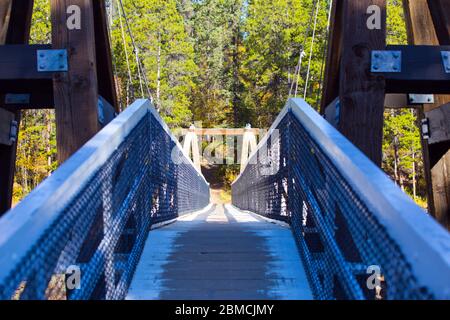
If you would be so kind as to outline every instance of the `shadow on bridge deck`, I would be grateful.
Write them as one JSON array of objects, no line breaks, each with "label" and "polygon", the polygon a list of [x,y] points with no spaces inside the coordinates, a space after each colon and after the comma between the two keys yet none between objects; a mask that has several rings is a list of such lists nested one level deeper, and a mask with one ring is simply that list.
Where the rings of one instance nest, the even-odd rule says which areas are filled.
[{"label": "shadow on bridge deck", "polygon": [[244,300],[297,299],[313,299],[296,246],[295,241],[288,226],[270,223],[258,216],[240,211],[231,206],[218,205],[209,210],[192,214],[181,218],[175,223],[150,232],[146,245],[129,290],[127,299],[151,300],[155,299],[172,300],[225,300],[240,299]]}]

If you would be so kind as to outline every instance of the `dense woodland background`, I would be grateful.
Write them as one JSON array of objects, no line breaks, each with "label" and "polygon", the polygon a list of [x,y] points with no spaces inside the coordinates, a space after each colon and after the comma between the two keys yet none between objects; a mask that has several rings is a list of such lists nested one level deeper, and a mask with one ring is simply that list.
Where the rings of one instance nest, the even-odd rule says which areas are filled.
[{"label": "dense woodland background", "polygon": [[[117,84],[122,108],[148,92],[144,87],[147,83],[155,104],[171,127],[188,127],[191,123],[200,121],[204,127],[244,127],[248,122],[254,127],[265,128],[269,127],[289,97],[301,51],[305,50],[298,87],[299,96],[306,94],[307,101],[317,108],[320,102],[326,47],[329,0],[319,1],[317,26],[312,47],[315,0],[123,0],[125,16],[116,0],[109,0],[108,5]],[[386,110],[384,136],[384,169],[396,182],[422,206],[426,206],[425,187],[419,130],[415,111],[410,109]],[[56,155],[56,137],[53,110],[24,111],[20,133],[14,193],[15,202],[19,201],[57,168]],[[33,43],[49,43],[51,38],[49,0],[35,0],[35,11],[31,38]],[[401,0],[388,0],[388,43],[393,44],[406,44],[407,40]],[[221,173],[227,186],[234,178],[237,167],[222,166]],[[125,14],[143,66],[137,65]],[[310,76],[306,85],[308,68]]]}]

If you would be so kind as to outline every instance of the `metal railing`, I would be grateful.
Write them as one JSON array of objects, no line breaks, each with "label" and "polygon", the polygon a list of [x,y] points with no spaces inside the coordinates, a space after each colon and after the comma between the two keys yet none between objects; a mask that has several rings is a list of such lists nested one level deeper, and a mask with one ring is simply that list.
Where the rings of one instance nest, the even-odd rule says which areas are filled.
[{"label": "metal railing", "polygon": [[288,221],[291,225],[306,269],[311,287],[317,299],[450,299],[450,234],[420,208],[377,167],[305,102],[300,99],[291,99],[249,161],[245,170],[232,185],[233,203],[236,207],[275,219]]},{"label": "metal railing", "polygon": [[182,152],[178,142],[171,134],[168,128],[147,100],[139,100],[129,107],[65,163],[14,209],[5,215],[0,221],[0,299],[124,299],[151,225],[176,218],[180,215],[203,208],[209,204],[209,186],[200,172],[195,169],[191,162]]}]

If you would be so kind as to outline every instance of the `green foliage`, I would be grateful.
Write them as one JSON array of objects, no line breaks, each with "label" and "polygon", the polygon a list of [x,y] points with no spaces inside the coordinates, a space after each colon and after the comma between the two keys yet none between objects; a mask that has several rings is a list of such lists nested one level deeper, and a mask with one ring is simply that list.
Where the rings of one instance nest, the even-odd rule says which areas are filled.
[{"label": "green foliage", "polygon": [[47,44],[51,42],[51,27],[50,4],[50,0],[34,0],[34,8],[31,32],[30,33],[30,39],[32,44]]},{"label": "green foliage", "polygon": [[54,124],[54,112],[49,110],[24,111],[23,113],[19,135],[17,155],[17,168],[15,177],[14,192],[14,202],[19,201],[55,170],[57,166],[56,157],[56,132]]},{"label": "green foliage", "polygon": [[238,70],[240,62],[240,53],[242,49],[242,36],[240,32],[242,4],[242,0],[210,0],[206,1],[199,1],[194,4],[193,17],[189,20],[192,27],[196,54],[195,61],[199,69],[199,75],[196,81],[196,88],[192,96],[193,102],[193,110],[196,120],[202,121],[204,126],[230,125],[236,122],[233,116],[233,103],[237,101],[240,92],[236,90],[239,86]]},{"label": "green foliage", "polygon": [[[402,189],[413,197],[419,205],[426,207],[426,190],[424,174],[423,158],[420,137],[420,131],[418,126],[417,115],[414,110],[403,109],[399,110],[390,110],[385,112],[384,136],[383,147],[383,168]],[[403,11],[402,0],[388,0],[388,15],[387,38],[388,44],[407,44],[407,34]]]},{"label": "green foliage", "polygon": [[[153,94],[155,104],[170,125],[188,125],[192,119],[190,94],[194,87],[194,81],[197,74],[197,67],[194,61],[194,50],[184,26],[183,18],[177,10],[176,0],[145,0],[137,2],[132,0],[123,0],[124,7],[135,42],[138,47],[138,54],[142,60],[148,81],[149,88]],[[138,67],[136,61],[131,38],[127,31],[125,19],[117,13],[115,16],[112,34],[113,50],[115,56],[116,70],[120,78],[123,96],[129,96],[125,101],[125,105],[141,95]],[[132,83],[127,83],[128,71],[124,43],[128,52],[132,78]],[[125,31],[125,41],[123,41],[122,26]]]},{"label": "green foliage", "polygon": [[[13,193],[13,203],[18,202],[54,171],[57,167],[56,154],[56,131],[54,123],[55,119],[53,110],[33,110],[33,111],[23,111],[19,134],[16,166],[17,164]],[[35,0],[32,27],[30,34],[30,42],[34,44],[46,44],[51,42],[50,2],[47,0]]]},{"label": "green foliage", "polygon": [[[306,52],[302,62],[298,86],[298,96],[303,97],[305,91],[307,102],[316,107],[320,100],[327,35],[329,0],[320,1],[315,39],[310,63],[309,56],[311,47],[314,19],[314,0],[122,0],[129,23],[155,104],[171,127],[188,127],[193,121],[202,122],[204,127],[242,127],[249,122],[255,127],[268,128],[284,105],[289,95],[301,51]],[[385,112],[384,145],[384,170],[420,203],[424,204],[425,185],[419,132],[416,113],[410,110],[391,111]],[[21,125],[14,194],[16,202],[23,197],[56,168],[56,140],[53,111],[25,111]],[[147,95],[143,76],[139,77],[139,69],[130,35],[116,0],[107,0],[112,12],[111,37],[115,71],[122,106],[128,105],[135,99]],[[31,39],[31,43],[49,43],[51,39],[50,5],[48,0],[35,0]],[[388,21],[387,40],[389,44],[407,44],[407,39],[401,0],[388,0]],[[229,192],[229,186],[239,172],[238,165],[220,168],[220,173]],[[309,82],[305,90],[308,66],[310,70]]]},{"label": "green foliage", "polygon": [[[256,121],[255,126],[266,127],[272,122],[287,100],[301,51],[305,52],[300,76],[298,95],[302,97],[305,90],[312,39],[314,16],[313,0],[296,1],[282,0],[251,0],[248,4],[248,12],[244,27],[245,37],[245,60],[242,71],[245,87],[245,99],[246,107],[252,110]],[[312,60],[310,65],[311,71],[308,86],[306,90],[308,103],[315,105],[318,99],[322,66],[327,30],[327,1],[322,1],[319,11],[315,42],[313,48]]]}]

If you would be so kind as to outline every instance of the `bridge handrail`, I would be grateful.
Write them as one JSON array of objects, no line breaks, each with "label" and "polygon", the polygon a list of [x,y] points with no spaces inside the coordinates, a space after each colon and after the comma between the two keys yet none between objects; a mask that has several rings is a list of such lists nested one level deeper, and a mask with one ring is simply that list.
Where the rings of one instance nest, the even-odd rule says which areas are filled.
[{"label": "bridge handrail", "polygon": [[[450,234],[430,216],[418,206],[379,168],[371,161],[356,147],[322,117],[302,99],[290,99],[267,134],[258,145],[258,149],[250,157],[249,162],[257,162],[260,150],[267,142],[275,130],[288,114],[292,115],[300,122],[312,139],[338,170],[375,217],[401,249],[409,263],[419,283],[423,284],[438,298],[450,298]],[[234,181],[233,186],[245,178],[245,171]]]},{"label": "bridge handrail", "polygon": [[20,203],[0,220],[0,286],[10,276],[19,261],[29,253],[33,245],[37,243],[58,219],[66,206],[73,201],[74,197],[89,184],[90,180],[95,174],[126,140],[132,131],[151,113],[177,147],[182,157],[182,162],[195,168],[197,175],[201,178],[205,185],[208,185],[202,173],[195,167],[190,159],[182,152],[182,148],[179,142],[171,133],[168,127],[148,100],[141,99],[135,102],[130,106],[64,163],[48,178],[33,191]]}]

